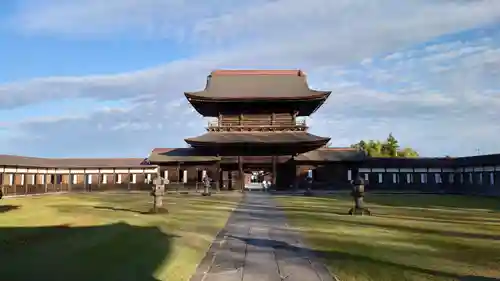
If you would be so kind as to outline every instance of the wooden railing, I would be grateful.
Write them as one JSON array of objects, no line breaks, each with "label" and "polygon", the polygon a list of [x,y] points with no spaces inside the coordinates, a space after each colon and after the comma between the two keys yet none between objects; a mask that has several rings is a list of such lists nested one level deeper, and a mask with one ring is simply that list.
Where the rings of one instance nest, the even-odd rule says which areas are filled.
[{"label": "wooden railing", "polygon": [[207,131],[215,132],[218,131],[306,131],[308,127],[305,120],[296,120],[293,122],[286,122],[288,123],[280,122],[271,122],[271,120],[264,122],[261,120],[258,121],[250,119],[236,122],[221,122],[218,120],[210,121],[208,122]]}]

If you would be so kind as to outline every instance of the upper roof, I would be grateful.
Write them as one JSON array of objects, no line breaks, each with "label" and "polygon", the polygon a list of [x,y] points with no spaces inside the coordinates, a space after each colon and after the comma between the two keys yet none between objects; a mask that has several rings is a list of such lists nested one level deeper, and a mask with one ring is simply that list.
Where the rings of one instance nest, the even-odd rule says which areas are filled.
[{"label": "upper roof", "polygon": [[127,168],[144,167],[143,162],[144,158],[49,158],[29,157],[13,155],[0,155],[0,166],[7,166],[29,167],[50,168],[104,168],[108,167],[117,168]]},{"label": "upper roof", "polygon": [[[300,115],[310,115],[324,102],[331,92],[314,90],[310,89],[307,82],[306,76],[301,70],[215,70],[208,76],[206,85],[204,90],[193,92],[186,92],[185,95],[190,102],[201,115],[208,116],[216,116],[214,107],[216,105],[211,105],[212,112],[198,103],[206,103],[229,103],[268,102],[286,102],[317,101],[314,107],[308,109],[307,112],[303,109]],[[218,110],[223,111],[224,107],[219,106]]]},{"label": "upper roof", "polygon": [[263,99],[267,100],[280,99],[291,100],[317,98],[326,98],[331,92],[311,90],[308,85],[306,75],[300,70],[215,70],[208,76],[205,89],[201,91],[191,92],[184,93],[188,99],[227,100],[250,100]]}]

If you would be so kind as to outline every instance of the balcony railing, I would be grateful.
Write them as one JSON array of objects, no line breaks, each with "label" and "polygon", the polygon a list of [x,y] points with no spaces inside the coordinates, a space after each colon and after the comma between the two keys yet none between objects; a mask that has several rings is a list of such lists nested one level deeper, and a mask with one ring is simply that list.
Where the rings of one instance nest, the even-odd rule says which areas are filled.
[{"label": "balcony railing", "polygon": [[252,123],[254,122],[248,122],[243,121],[242,123],[237,122],[231,123],[226,123],[228,122],[221,123],[217,120],[212,120],[208,122],[207,131],[307,131],[308,127],[305,120],[297,120],[293,123],[274,123],[264,124],[260,122]]}]

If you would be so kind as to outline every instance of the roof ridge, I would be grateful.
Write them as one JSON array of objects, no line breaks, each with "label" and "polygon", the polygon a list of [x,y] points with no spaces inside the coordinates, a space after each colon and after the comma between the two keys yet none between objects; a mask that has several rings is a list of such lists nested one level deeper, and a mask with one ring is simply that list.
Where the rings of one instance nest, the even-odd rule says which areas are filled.
[{"label": "roof ridge", "polygon": [[218,70],[214,70],[209,74],[212,76],[229,76],[233,75],[237,76],[240,75],[276,75],[297,76],[301,77],[305,76],[305,74],[302,70],[298,69],[286,69],[264,70],[254,69],[230,70],[220,69]]}]

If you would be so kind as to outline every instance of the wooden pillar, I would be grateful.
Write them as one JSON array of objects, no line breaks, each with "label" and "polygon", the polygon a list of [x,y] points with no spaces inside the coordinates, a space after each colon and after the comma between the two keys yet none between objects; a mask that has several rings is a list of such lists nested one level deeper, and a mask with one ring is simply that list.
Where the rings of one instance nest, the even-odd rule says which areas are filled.
[{"label": "wooden pillar", "polygon": [[238,156],[238,176],[239,186],[241,191],[244,191],[244,187],[245,185],[244,181],[243,164],[243,158],[240,156]]},{"label": "wooden pillar", "polygon": [[127,189],[130,190],[131,190],[131,182],[132,178],[130,170],[131,169],[127,169]]},{"label": "wooden pillar", "polygon": [[98,191],[99,190],[101,190],[101,186],[103,175],[101,172],[101,169],[98,169],[97,180]]},{"label": "wooden pillar", "polygon": [[68,191],[71,192],[72,190],[73,179],[72,177],[71,170],[68,170]]},{"label": "wooden pillar", "polygon": [[178,180],[178,184],[182,183],[181,182],[180,166],[180,162],[178,162],[177,165],[177,170]]},{"label": "wooden pillar", "polygon": [[300,181],[301,180],[300,176],[300,166],[299,166],[297,161],[295,161],[295,155],[294,158],[294,162],[293,160],[294,168],[294,179],[293,186],[296,191],[299,187]]},{"label": "wooden pillar", "polygon": [[233,189],[232,186],[232,170],[227,172],[228,174],[227,180],[228,184],[228,190],[232,190]]},{"label": "wooden pillar", "polygon": [[272,158],[272,184],[273,188],[276,188],[277,172],[277,157],[273,155]]},{"label": "wooden pillar", "polygon": [[24,194],[28,194],[28,178],[26,173],[24,173],[23,175],[22,173],[23,182],[24,190]]},{"label": "wooden pillar", "polygon": [[220,162],[217,163],[219,163],[218,167],[219,165],[219,183],[217,191],[219,191],[223,188],[224,184],[224,175],[223,171],[220,167]]},{"label": "wooden pillar", "polygon": [[220,191],[222,179],[220,164],[220,161],[216,161],[216,167],[214,175],[215,178],[214,179],[216,190],[216,191]]},{"label": "wooden pillar", "polygon": [[46,194],[48,191],[48,174],[46,170],[45,173],[43,174],[44,184],[44,188]]}]

